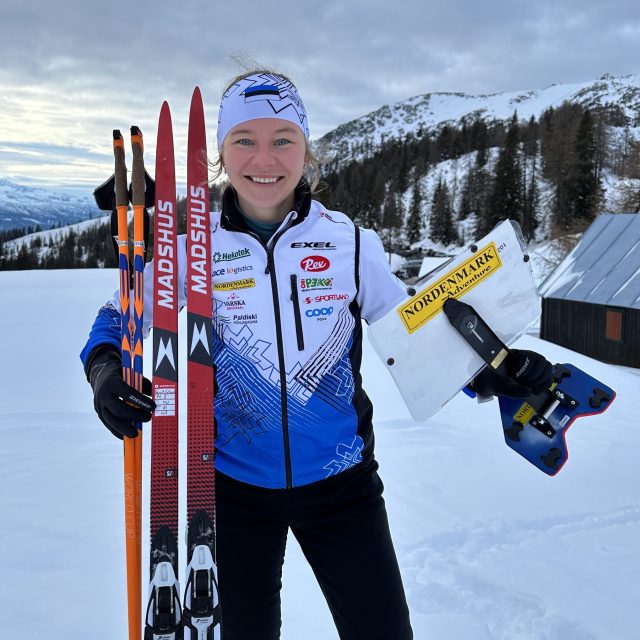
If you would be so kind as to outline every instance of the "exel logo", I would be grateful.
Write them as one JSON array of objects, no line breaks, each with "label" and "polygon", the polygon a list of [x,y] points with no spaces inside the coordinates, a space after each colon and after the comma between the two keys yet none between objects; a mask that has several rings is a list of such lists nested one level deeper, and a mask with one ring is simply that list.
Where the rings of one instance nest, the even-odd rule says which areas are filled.
[{"label": "exel logo", "polygon": [[334,250],[338,247],[330,242],[309,242],[306,241],[302,242],[295,242],[290,244],[291,248],[299,248],[319,250]]}]

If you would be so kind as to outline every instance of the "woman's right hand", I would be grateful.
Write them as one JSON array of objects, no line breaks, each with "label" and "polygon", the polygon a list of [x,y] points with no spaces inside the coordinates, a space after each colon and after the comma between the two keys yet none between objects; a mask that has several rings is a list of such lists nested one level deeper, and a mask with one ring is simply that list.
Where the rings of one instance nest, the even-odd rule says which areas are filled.
[{"label": "woman's right hand", "polygon": [[151,420],[152,414],[156,407],[155,402],[149,397],[152,391],[151,382],[145,377],[143,381],[143,392],[138,391],[123,381],[122,374],[122,364],[120,355],[114,347],[103,347],[93,356],[89,369],[88,378],[94,393],[94,408],[100,419],[112,434],[120,439],[124,437],[137,437],[139,431],[135,426],[134,422],[147,422]]}]

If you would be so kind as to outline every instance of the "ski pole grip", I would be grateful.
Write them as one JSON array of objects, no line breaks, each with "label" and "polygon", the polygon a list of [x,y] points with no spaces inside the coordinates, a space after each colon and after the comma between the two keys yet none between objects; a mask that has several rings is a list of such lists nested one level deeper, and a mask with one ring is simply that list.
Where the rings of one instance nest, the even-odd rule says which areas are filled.
[{"label": "ski pole grip", "polygon": [[120,130],[115,129],[113,132],[113,145],[115,161],[115,187],[116,207],[128,206],[127,181],[127,172],[125,158],[124,140],[121,134]]},{"label": "ski pole grip", "polygon": [[137,126],[131,126],[131,141],[133,158],[132,165],[131,187],[132,191],[132,196],[131,201],[133,206],[140,206],[144,207],[145,203],[145,182],[143,152],[143,139],[142,134]]}]

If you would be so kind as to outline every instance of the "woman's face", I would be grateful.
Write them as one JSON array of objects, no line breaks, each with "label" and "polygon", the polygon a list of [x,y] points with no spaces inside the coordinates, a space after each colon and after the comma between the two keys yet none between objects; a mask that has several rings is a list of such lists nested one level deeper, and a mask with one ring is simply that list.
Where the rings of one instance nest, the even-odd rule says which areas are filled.
[{"label": "woman's face", "polygon": [[281,119],[266,118],[252,120],[238,125],[231,130],[224,140],[221,154],[224,167],[231,183],[237,193],[240,207],[245,214],[262,221],[280,221],[294,206],[294,191],[302,176],[306,157],[306,143],[304,134],[296,125]]}]

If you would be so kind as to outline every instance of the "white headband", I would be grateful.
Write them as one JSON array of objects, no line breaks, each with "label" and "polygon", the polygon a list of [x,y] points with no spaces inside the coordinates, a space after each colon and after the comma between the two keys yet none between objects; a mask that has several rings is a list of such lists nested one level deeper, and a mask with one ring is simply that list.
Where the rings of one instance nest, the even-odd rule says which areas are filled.
[{"label": "white headband", "polygon": [[285,120],[293,123],[299,127],[308,140],[309,132],[306,112],[302,101],[295,87],[292,83],[277,75],[265,73],[260,73],[248,77],[234,84],[226,91],[222,97],[219,110],[217,136],[218,151],[221,150],[223,142],[229,131],[239,124],[255,119],[274,118]]}]

